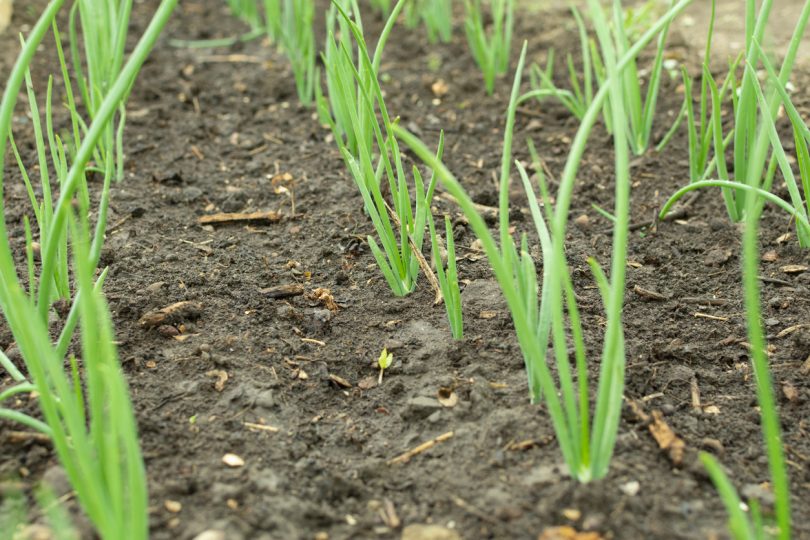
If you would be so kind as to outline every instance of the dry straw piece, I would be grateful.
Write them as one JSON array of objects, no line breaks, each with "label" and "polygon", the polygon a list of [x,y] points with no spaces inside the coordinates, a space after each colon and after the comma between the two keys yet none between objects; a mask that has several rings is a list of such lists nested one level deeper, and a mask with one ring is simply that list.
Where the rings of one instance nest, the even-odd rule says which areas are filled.
[{"label": "dry straw piece", "polygon": [[4,32],[8,27],[10,23],[12,17],[13,7],[13,0],[0,0],[0,33]]}]

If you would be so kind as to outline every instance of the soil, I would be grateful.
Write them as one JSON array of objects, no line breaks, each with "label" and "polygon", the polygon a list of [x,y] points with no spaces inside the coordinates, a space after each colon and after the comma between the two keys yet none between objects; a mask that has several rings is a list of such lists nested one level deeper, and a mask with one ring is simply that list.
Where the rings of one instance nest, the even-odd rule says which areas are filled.
[{"label": "soil", "polygon": [[[740,229],[727,220],[718,193],[705,192],[675,221],[648,227],[657,208],[687,179],[686,139],[682,131],[663,153],[648,152],[633,163],[633,234],[629,248],[625,322],[627,358],[626,404],[609,477],[583,486],[566,477],[546,407],[529,405],[522,358],[499,288],[456,206],[440,198],[435,213],[452,215],[460,255],[466,338],[452,341],[443,310],[424,281],[406,298],[393,298],[364,240],[374,232],[330,135],[309,109],[298,106],[292,76],[283,58],[259,40],[222,49],[173,48],[163,39],[143,69],[129,104],[126,180],[113,188],[110,224],[102,265],[111,268],[105,286],[136,411],[150,486],[152,539],[191,539],[204,531],[222,531],[226,539],[400,539],[402,526],[433,523],[456,531],[464,538],[529,539],[558,524],[616,539],[725,538],[726,514],[696,455],[701,449],[717,454],[745,495],[768,501],[768,474],[748,353],[740,281]],[[442,127],[447,137],[445,161],[481,205],[494,204],[509,80],[500,81],[495,97],[486,97],[459,25],[452,44],[428,46],[420,31],[396,27],[382,66],[389,109],[433,146]],[[810,264],[810,254],[798,248],[786,215],[768,208],[762,220],[762,299],[793,494],[795,538],[810,538],[810,425],[810,387],[806,361],[810,353],[810,272],[787,274],[782,267]],[[604,319],[601,303],[585,259],[594,256],[606,269],[610,255],[610,223],[590,206],[612,207],[610,138],[598,129],[584,158],[573,207],[568,254],[586,326],[592,374],[596,378]],[[533,139],[553,176],[560,173],[578,123],[558,104],[531,102],[520,109],[516,127],[515,157],[528,161],[525,140]],[[183,1],[166,32],[166,38],[203,39],[245,32],[219,2]],[[532,61],[544,59],[546,49],[575,50],[568,13],[560,8],[517,19],[515,47],[528,38]],[[16,426],[0,422],[0,474],[29,473],[27,482],[60,475],[51,448],[33,440],[10,445],[3,435]],[[15,246],[22,240],[21,216],[26,203],[18,175],[8,162],[5,200]],[[138,324],[143,315],[179,301],[201,302],[202,310],[159,330]],[[197,219],[213,212],[281,211],[280,222],[200,225]],[[665,82],[655,132],[660,139],[682,103],[677,79]],[[682,459],[662,449],[648,427],[654,411],[686,444]],[[672,36],[672,54],[695,66],[702,52],[682,28]],[[530,230],[523,196],[514,188],[513,213],[517,231]],[[383,346],[394,353],[394,364],[377,387],[375,362]],[[403,464],[387,464],[393,457],[443,435],[442,441]],[[142,31],[155,0],[135,4],[133,31]],[[265,289],[285,285],[303,285],[304,295],[274,299]],[[2,37],[4,74],[16,54],[11,31]],[[11,28],[32,23],[34,11],[19,7]],[[287,173],[295,203],[274,189]],[[228,452],[242,457],[245,466],[230,468],[221,461]],[[314,290],[327,289],[339,308],[331,311]],[[430,88],[440,78],[448,85],[448,93],[439,99]],[[366,32],[375,36],[382,23],[369,15]],[[14,123],[21,139],[29,131],[23,115]],[[11,347],[11,336],[4,330],[2,348]]]}]

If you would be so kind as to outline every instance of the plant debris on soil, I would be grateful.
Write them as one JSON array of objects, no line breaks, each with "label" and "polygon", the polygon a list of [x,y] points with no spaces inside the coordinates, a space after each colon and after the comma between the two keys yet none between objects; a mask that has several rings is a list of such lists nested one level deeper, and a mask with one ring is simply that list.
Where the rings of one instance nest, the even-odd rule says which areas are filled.
[{"label": "plant debris on soil", "polygon": [[[748,352],[739,266],[739,229],[725,218],[720,194],[707,191],[682,208],[675,220],[654,224],[655,211],[688,177],[684,132],[660,154],[650,151],[633,162],[632,238],[629,249],[625,322],[627,359],[626,403],[610,475],[602,481],[580,485],[566,475],[545,407],[529,405],[523,361],[501,293],[457,206],[440,195],[434,202],[436,215],[450,214],[459,251],[466,339],[452,341],[443,310],[424,278],[410,297],[393,298],[364,240],[373,229],[328,129],[320,125],[314,111],[298,106],[292,74],[280,55],[259,40],[221,49],[171,48],[167,38],[200,39],[241,34],[246,28],[230,18],[224,2],[186,1],[181,5],[133,90],[128,112],[126,179],[113,188],[107,241],[100,265],[110,267],[105,287],[136,412],[149,481],[152,539],[305,539],[557,539],[661,539],[726,537],[726,513],[696,454],[703,449],[718,455],[742,494],[769,507],[771,494]],[[388,109],[434,147],[442,128],[446,134],[445,162],[482,207],[495,207],[508,80],[500,80],[495,97],[487,97],[459,27],[451,45],[429,46],[421,33],[397,26],[381,63]],[[791,483],[796,538],[810,538],[810,252],[799,250],[785,214],[768,208],[762,220],[762,299]],[[586,258],[609,259],[611,223],[590,206],[611,207],[613,153],[607,133],[597,130],[585,155],[572,211],[575,221],[567,246],[590,351],[599,351],[604,312]],[[525,139],[533,139],[552,174],[559,174],[578,123],[558,104],[531,102],[521,105],[516,126],[515,157],[528,162]],[[70,490],[47,442],[0,421],[0,476],[34,484],[45,477],[61,496]],[[517,18],[515,47],[528,38],[531,60],[543,60],[549,47],[573,51],[577,45],[567,9],[561,7]],[[12,242],[22,246],[26,194],[18,173],[7,159],[5,199]],[[678,77],[665,82],[655,127],[660,140],[683,102]],[[21,6],[9,32],[1,37],[0,65],[6,72],[17,54],[15,30],[33,22],[33,14]],[[702,55],[682,28],[671,37],[670,53],[694,68]],[[524,197],[515,182],[512,201],[518,230],[530,228]],[[157,2],[135,3],[132,24],[140,30]],[[380,384],[377,360],[383,347],[394,356]],[[2,327],[0,345],[13,360],[12,335]],[[31,128],[22,115],[13,124],[23,140]],[[375,37],[383,24],[369,15],[366,32]],[[796,87],[807,88],[810,72],[801,68]],[[42,81],[48,73],[39,65],[34,73]],[[808,99],[796,96],[801,111]]]}]

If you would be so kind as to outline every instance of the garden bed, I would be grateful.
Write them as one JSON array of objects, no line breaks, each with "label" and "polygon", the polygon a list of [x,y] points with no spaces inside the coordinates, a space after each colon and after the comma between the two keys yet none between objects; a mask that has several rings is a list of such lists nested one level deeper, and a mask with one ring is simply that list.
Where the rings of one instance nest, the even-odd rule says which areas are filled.
[{"label": "garden bed", "polygon": [[[328,129],[296,102],[294,80],[284,59],[258,40],[222,49],[172,48],[167,38],[200,39],[244,33],[219,2],[183,2],[140,77],[129,104],[126,180],[113,188],[107,240],[101,264],[111,269],[105,285],[138,422],[150,487],[152,539],[187,539],[207,530],[221,530],[227,539],[400,538],[403,525],[433,523],[458,532],[462,538],[534,539],[553,526],[566,525],[613,539],[724,537],[727,514],[696,456],[700,449],[717,454],[744,495],[768,498],[768,473],[746,340],[745,315],[740,284],[740,229],[727,220],[719,192],[704,192],[674,220],[651,226],[657,208],[687,180],[688,166],[684,131],[660,154],[651,151],[633,162],[632,224],[624,315],[627,356],[626,402],[610,476],[592,484],[577,484],[566,475],[545,407],[529,405],[523,361],[503,298],[456,205],[439,196],[435,215],[450,214],[459,247],[466,338],[452,342],[443,310],[424,281],[407,298],[393,298],[364,240],[373,229]],[[458,25],[451,45],[429,47],[421,32],[397,26],[381,64],[388,109],[433,147],[442,128],[446,134],[445,162],[480,205],[495,206],[509,80],[500,80],[495,97],[487,97]],[[810,264],[783,212],[767,209],[762,220],[762,298],[791,481],[796,538],[810,538],[810,424],[810,271],[791,273],[784,268]],[[579,176],[567,249],[591,351],[601,349],[603,306],[585,258],[609,261],[611,224],[590,206],[612,207],[612,141],[602,129],[594,133]],[[559,175],[578,124],[559,104],[526,102],[517,113],[515,157],[528,162],[525,140],[531,137],[553,176]],[[551,45],[561,52],[577,46],[567,10],[558,9],[517,16],[515,48],[528,38],[531,60],[542,60]],[[29,472],[28,481],[61,476],[48,444],[29,439],[0,446],[0,474]],[[21,209],[27,195],[7,160],[6,217],[18,245],[22,238]],[[683,103],[678,80],[666,79],[654,133],[662,137]],[[702,55],[687,27],[677,28],[668,54],[694,68]],[[273,211],[280,219],[200,224],[203,215]],[[192,303],[168,324],[145,324],[144,316],[178,302]],[[378,386],[376,360],[385,346],[395,361]],[[2,36],[4,73],[16,53],[12,34]],[[132,23],[141,29],[154,2],[137,4]],[[683,452],[662,443],[666,425],[684,442]],[[404,462],[388,462],[429,440],[436,444]],[[518,230],[532,229],[527,210],[512,212]],[[795,77],[798,89],[807,88],[810,74],[803,63]],[[12,30],[34,19],[20,6]],[[365,32],[376,36],[382,22],[369,16]],[[222,462],[229,452],[245,462],[234,468]],[[513,207],[527,206],[515,182]],[[16,427],[0,422],[0,439]],[[2,348],[11,346],[10,333],[2,331]]]}]

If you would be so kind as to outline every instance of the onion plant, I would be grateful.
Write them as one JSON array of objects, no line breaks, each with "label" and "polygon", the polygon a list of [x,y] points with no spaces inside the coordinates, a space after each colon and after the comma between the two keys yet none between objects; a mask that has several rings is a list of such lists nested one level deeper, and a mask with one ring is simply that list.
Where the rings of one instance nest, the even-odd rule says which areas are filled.
[{"label": "onion plant", "polygon": [[[770,191],[778,162],[772,154],[769,160],[771,140],[768,126],[776,117],[781,101],[775,88],[768,88],[766,94],[767,108],[761,109],[758,105],[756,71],[745,68],[738,92],[732,93],[733,102],[734,122],[732,130],[734,154],[733,163],[734,181]],[[765,59],[758,44],[763,42],[773,0],[763,0],[757,13],[755,0],[746,0],[745,58],[750,65],[758,67],[761,59]],[[788,81],[794,65],[799,46],[810,18],[810,1],[806,1],[799,15],[783,61],[778,71],[778,86],[784,87]],[[733,221],[742,221],[746,207],[747,190],[723,189],[724,198],[729,216]],[[715,151],[718,161],[724,161],[722,149],[719,145],[723,137],[714,134]],[[731,180],[728,171],[721,168],[724,164],[718,163],[718,175],[721,180]]]},{"label": "onion plant", "polygon": [[[791,539],[790,506],[790,493],[779,419],[766,350],[766,342],[761,320],[761,305],[759,285],[758,222],[760,213],[757,207],[760,194],[750,190],[745,197],[745,226],[742,243],[743,255],[743,278],[747,323],[752,363],[755,375],[757,397],[760,410],[762,431],[767,453],[775,504],[775,524],[778,530],[774,537],[784,540]],[[752,502],[750,517],[746,515],[742,502],[731,482],[714,456],[702,452],[701,458],[725,505],[730,517],[729,526],[732,536],[737,540],[762,540],[773,537],[765,533],[763,516],[756,502]],[[757,82],[754,87],[767,124],[768,104]],[[777,137],[775,148],[780,164],[787,163]],[[775,130],[771,121],[767,131],[775,135]],[[807,149],[806,140],[803,147],[806,156]],[[807,227],[806,213],[802,220]]]},{"label": "onion plant", "polygon": [[449,324],[453,338],[460,341],[463,337],[463,319],[454,238],[452,226],[449,217],[445,216],[445,228],[447,260],[447,267],[446,271],[442,260],[440,239],[437,233],[432,215],[428,213],[428,221],[432,243],[432,256],[445,305]]},{"label": "onion plant", "polygon": [[[798,18],[785,58],[778,71],[759,45],[764,32],[772,2],[765,0],[757,15],[754,2],[747,3],[747,42],[746,65],[739,88],[731,87],[734,122],[731,132],[727,135],[722,131],[720,93],[710,76],[709,82],[712,98],[712,125],[715,168],[718,180],[706,180],[692,183],[694,189],[720,186],[728,214],[733,221],[744,219],[749,194],[759,201],[754,207],[760,210],[764,201],[771,201],[788,211],[796,220],[800,245],[810,248],[810,238],[801,224],[806,221],[806,190],[803,198],[775,130],[774,123],[779,107],[784,104],[792,114],[793,127],[802,125],[800,119],[784,90],[793,67],[800,42],[810,19],[810,1],[806,2]],[[781,168],[791,199],[790,204],[775,196],[767,197],[762,193],[770,194],[777,167]],[[757,78],[756,69],[762,63],[769,73],[769,83],[763,91]],[[730,138],[734,141],[733,180],[724,153]],[[672,201],[691,189],[681,189],[664,208],[668,211]],[[799,160],[803,160],[802,145],[798,144]]]},{"label": "onion plant", "polygon": [[373,87],[377,82],[383,52],[399,14],[406,2],[399,2],[389,17],[378,39],[370,67],[362,60],[362,53],[356,46],[350,19],[359,33],[363,35],[363,24],[357,0],[333,0],[327,15],[327,38],[322,58],[326,73],[327,96],[320,93],[320,86],[316,85],[318,111],[320,119],[330,126],[339,145],[345,146],[355,158],[359,157],[359,146],[362,142],[372,154],[375,142],[373,127],[377,117],[368,114],[362,102],[363,93],[373,95]]},{"label": "onion plant", "polygon": [[[34,491],[37,508],[43,513],[50,530],[51,536],[54,540],[79,540],[78,534],[71,522],[67,512],[55,496],[50,486],[41,485]],[[27,514],[27,502],[24,495],[19,491],[13,489],[5,494],[0,506],[0,529],[3,539],[30,538],[30,534],[26,535],[25,530]]]},{"label": "onion plant", "polygon": [[406,23],[409,27],[414,28],[423,22],[427,33],[428,41],[433,44],[439,41],[445,43],[449,43],[452,38],[453,23],[452,16],[452,0],[413,0],[405,6]]},{"label": "onion plant", "polygon": [[[608,41],[589,38],[581,14],[573,7],[575,20],[577,24],[583,61],[581,78],[572,59],[568,58],[569,80],[572,88],[568,90],[558,88],[552,80],[553,56],[544,71],[537,66],[532,69],[533,79],[533,90],[525,96],[541,99],[553,98],[558,100],[580,120],[593,100],[593,84],[603,85],[607,74],[607,52],[604,47],[611,45],[621,57],[631,46],[625,11],[620,0],[613,0],[612,23],[607,27],[610,33]],[[658,37],[655,57],[648,77],[646,96],[642,89],[642,79],[635,59],[622,74],[625,79],[621,96],[627,116],[623,121],[631,149],[637,155],[643,154],[650,145],[653,124],[663,69],[664,51],[669,29],[666,25]],[[611,108],[617,105],[610,97],[604,106],[603,117],[608,131],[612,133],[615,129]],[[594,10],[588,9],[594,29],[601,22],[594,20]]]},{"label": "onion plant", "polygon": [[[6,409],[1,413],[5,418],[17,419],[49,436],[79,501],[102,539],[146,539],[148,531],[146,480],[131,403],[116,352],[110,314],[100,290],[106,271],[95,277],[107,215],[99,209],[95,226],[91,226],[89,198],[82,194],[86,168],[161,31],[175,7],[178,0],[163,0],[137,46],[110,86],[90,124],[80,132],[74,157],[70,158],[54,132],[47,98],[45,129],[60,197],[55,201],[45,196],[41,204],[32,198],[38,225],[46,224],[44,229],[35,231],[27,225],[27,280],[19,277],[8,235],[4,208],[0,201],[0,308],[22,356],[26,375],[3,356],[0,361],[18,384],[2,394],[0,401],[25,392],[35,392],[44,421],[16,417]],[[65,0],[51,0],[29,36],[9,76],[0,106],[0,148],[5,148],[18,95],[33,56]],[[74,291],[72,304],[55,344],[51,340],[48,315],[56,286],[58,269],[70,268]],[[38,114],[33,114],[38,161],[47,155]],[[29,245],[36,231],[40,236],[41,260],[38,276]],[[66,355],[77,325],[79,329],[80,359]],[[72,264],[63,265],[59,253],[67,244]],[[112,163],[107,161],[104,197],[113,173]],[[5,153],[0,151],[0,189],[2,193]],[[24,178],[30,197],[32,183]],[[74,197],[78,202],[78,213],[73,208]],[[71,369],[65,372],[66,358]]]},{"label": "onion plant", "polygon": [[465,20],[465,31],[470,49],[475,60],[482,72],[486,90],[489,95],[493,95],[496,78],[508,72],[513,29],[513,14],[514,0],[490,0],[489,5],[491,20],[491,26],[488,31],[485,22],[487,18],[484,12],[482,0],[465,0],[466,15]]},{"label": "onion plant", "polygon": [[316,67],[316,50],[313,25],[314,19],[314,0],[283,0],[281,12],[281,45],[291,64],[299,100],[303,105],[311,105],[315,96],[315,87],[319,79],[319,73]]},{"label": "onion plant", "polygon": [[233,15],[250,25],[251,29],[259,29],[264,27],[261,12],[260,12],[257,0],[227,0],[227,3]]},{"label": "onion plant", "polygon": [[[709,66],[716,16],[716,1],[712,0],[708,31],[701,72],[697,112],[694,104],[695,90],[695,80],[688,72],[686,67],[682,67],[682,78],[684,86],[684,103],[674,124],[656,148],[660,153],[669,142],[680,126],[681,121],[686,118],[690,175],[690,182],[706,179],[715,170],[717,163],[716,157],[709,158],[714,144],[714,126],[720,124],[719,133],[723,134],[720,113],[723,104],[727,101],[729,94],[736,91],[736,71],[742,57],[741,55],[730,65],[727,76],[719,88]],[[718,148],[726,149],[732,140],[730,134],[717,143]]]},{"label": "onion plant", "polygon": [[[12,133],[8,133],[11,147],[27,191],[35,220],[34,224],[40,240],[53,238],[58,245],[54,253],[56,258],[45,265],[53,269],[52,275],[41,274],[39,279],[53,281],[53,298],[43,300],[48,304],[54,300],[71,298],[67,230],[62,226],[55,228],[54,195],[51,190],[52,179],[49,171],[54,171],[59,188],[66,178],[70,164],[63,141],[54,131],[52,110],[53,77],[49,78],[45,106],[45,131],[44,135],[40,112],[30,73],[26,71],[25,80],[37,154],[38,190],[32,185],[31,176],[19,152]],[[97,211],[100,225],[93,243],[98,248],[94,254],[96,261],[100,255],[100,250],[108,208],[110,180],[113,175],[112,162],[107,162],[107,168],[104,172],[104,182]],[[26,216],[24,222],[26,237],[26,254],[28,273],[28,295],[36,299],[37,289],[34,260],[33,230]],[[80,174],[76,193],[84,206],[90,206],[90,194],[86,174]],[[68,110],[74,111],[76,107],[69,78],[64,78]],[[66,69],[58,30],[54,24],[54,39],[63,73]],[[74,123],[76,141],[81,141],[81,137]],[[37,197],[37,191],[43,195],[40,201]]]},{"label": "onion plant", "polygon": [[[570,90],[557,87],[553,81],[555,60],[555,48],[549,48],[545,69],[541,69],[538,64],[533,64],[530,68],[530,78],[532,91],[526,94],[524,99],[532,97],[542,101],[551,97],[564,105],[577,119],[581,120],[593,100],[594,86],[604,79],[604,67],[601,62],[595,43],[588,35],[583,18],[579,9],[572,5],[571,10],[577,29],[582,60],[581,71],[581,77],[576,66],[572,54],[567,55],[566,61]],[[603,118],[608,126],[608,131],[612,131],[609,126],[610,116],[607,111]]]},{"label": "onion plant", "polygon": [[[326,15],[327,38],[321,56],[325,71],[325,79],[327,90],[326,97],[322,94],[320,84],[315,87],[319,116],[324,123],[330,124],[335,137],[340,137],[343,143],[354,156],[358,156],[358,144],[351,121],[350,109],[358,106],[357,98],[358,94],[351,65],[353,61],[361,76],[367,80],[373,74],[365,74],[363,65],[359,58],[355,61],[352,54],[347,58],[342,49],[353,53],[355,49],[352,34],[348,24],[344,18],[338,15],[337,4],[350,15],[361,32],[363,31],[362,19],[356,0],[333,0]],[[382,50],[392,27],[386,25],[375,52],[374,75],[378,69]],[[369,118],[363,122],[367,125],[362,132],[369,134],[363,140],[370,140],[372,130]]]},{"label": "onion plant", "polygon": [[[414,203],[411,202],[410,183],[406,174],[401,153],[393,131],[396,121],[389,115],[377,76],[378,57],[371,59],[360,27],[352,21],[340,5],[334,3],[340,15],[347,24],[356,44],[358,52],[358,64],[354,63],[351,51],[341,42],[339,53],[344,58],[332,66],[335,85],[331,88],[329,97],[333,110],[344,111],[349,123],[340,130],[326,107],[325,100],[321,100],[321,110],[329,122],[343,158],[363,198],[365,209],[371,219],[382,247],[369,235],[368,242],[377,263],[394,294],[398,296],[405,296],[414,290],[421,265],[424,260],[421,253],[427,219],[436,181],[434,174],[427,190],[418,169],[413,168]],[[405,1],[400,0],[393,10],[384,31],[384,36],[389,32]],[[352,130],[358,153],[353,153],[344,140],[344,134]],[[383,185],[389,189],[393,204],[393,209],[383,195]]]},{"label": "onion plant", "polygon": [[274,43],[280,42],[282,38],[282,31],[283,27],[282,20],[282,15],[281,0],[264,0],[265,26],[269,40]]},{"label": "onion plant", "polygon": [[389,17],[391,12],[392,6],[391,0],[369,0],[370,5],[378,12],[385,17]]},{"label": "onion plant", "polygon": [[[447,190],[457,201],[479,239],[508,305],[526,365],[531,400],[536,403],[544,396],[564,459],[572,476],[583,482],[603,478],[607,472],[615,443],[621,411],[625,360],[621,317],[625,284],[624,273],[629,225],[629,201],[630,187],[628,138],[625,129],[622,95],[626,79],[624,71],[647,44],[668,27],[671,20],[688,6],[691,0],[679,0],[631,47],[615,47],[611,40],[608,18],[597,0],[588,0],[598,39],[605,57],[606,79],[594,96],[574,140],[556,195],[556,205],[551,212],[547,186],[541,179],[539,187],[543,195],[539,202],[527,173],[519,163],[517,167],[528,195],[529,205],[543,254],[542,287],[538,287],[536,271],[525,236],[518,244],[510,235],[509,212],[509,185],[513,129],[526,47],[519,62],[506,122],[499,200],[499,246],[470,198],[452,173],[415,137],[400,127],[395,127],[396,134],[433,170]],[[607,319],[594,409],[591,413],[587,364],[583,328],[567,263],[564,244],[574,183],[587,141],[608,95],[615,105],[611,107],[614,123],[616,198],[612,262],[609,278],[595,261],[590,261],[605,307]],[[555,382],[546,360],[549,340],[553,347],[559,384]],[[574,366],[569,359],[568,327],[574,344]]]},{"label": "onion plant", "polygon": [[[122,69],[125,59],[125,49],[133,0],[76,0],[70,14],[70,46],[76,81],[89,119],[93,120],[97,117],[102,103]],[[108,163],[113,163],[117,180],[123,179],[124,158],[123,149],[123,133],[126,115],[125,108],[128,94],[124,94],[120,101],[116,119],[109,123],[99,143],[95,157],[99,169],[103,171]],[[73,108],[74,121],[80,121],[77,111]],[[80,27],[77,23],[77,14]]]},{"label": "onion plant", "polygon": [[[778,77],[770,61],[763,54],[763,62],[778,93],[792,126],[801,190],[783,148],[772,122],[768,124],[768,130],[771,142],[781,171],[785,180],[793,207],[798,215],[807,221],[810,211],[810,150],[808,146],[810,142],[810,131],[783,86],[777,83]],[[810,247],[810,231],[801,226],[801,221],[797,220],[797,235],[800,245],[805,248]],[[762,107],[764,103],[764,96],[761,90],[757,94]]]}]

